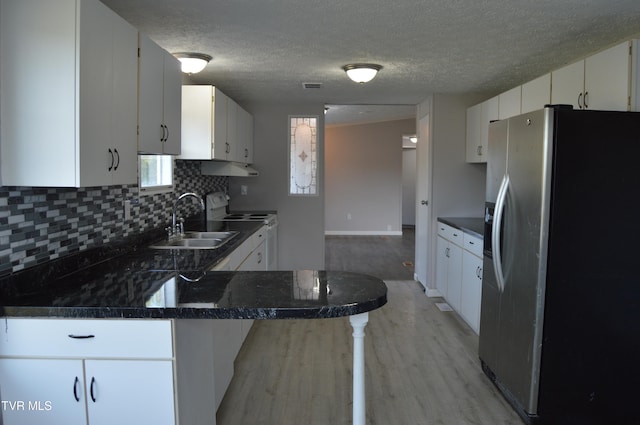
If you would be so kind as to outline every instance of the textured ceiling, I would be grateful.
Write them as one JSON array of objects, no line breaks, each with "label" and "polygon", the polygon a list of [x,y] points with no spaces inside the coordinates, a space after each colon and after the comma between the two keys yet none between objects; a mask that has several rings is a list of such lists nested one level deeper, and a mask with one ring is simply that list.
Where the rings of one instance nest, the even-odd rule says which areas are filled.
[{"label": "textured ceiling", "polygon": [[[640,0],[247,0],[101,0],[106,4],[170,52],[191,51],[209,54],[214,57],[204,71],[191,77],[194,83],[215,85],[242,105],[253,102],[284,100],[291,102],[319,101],[327,104],[394,105],[415,105],[432,93],[459,93],[472,92],[492,95],[525,82],[593,52],[640,33]],[[341,67],[352,62],[374,62],[384,67],[372,82],[360,86],[348,80]],[[323,83],[321,89],[303,89],[303,82]]]}]

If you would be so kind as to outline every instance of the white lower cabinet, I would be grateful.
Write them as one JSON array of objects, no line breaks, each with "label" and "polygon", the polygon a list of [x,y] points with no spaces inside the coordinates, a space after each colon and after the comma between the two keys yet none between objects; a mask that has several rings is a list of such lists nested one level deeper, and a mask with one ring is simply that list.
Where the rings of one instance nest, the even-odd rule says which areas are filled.
[{"label": "white lower cabinet", "polygon": [[482,275],[482,254],[483,244],[482,239],[454,228],[438,221],[437,255],[436,264],[436,287],[438,291],[452,308],[464,319],[475,332],[479,333]]},{"label": "white lower cabinet", "polygon": [[175,424],[172,361],[50,359],[13,359],[0,359],[0,377],[2,396],[6,402],[3,411],[4,424],[34,425],[47,423],[68,425],[89,423],[93,425],[138,423]]},{"label": "white lower cabinet", "polygon": [[[174,363],[172,349],[167,353],[164,347],[172,345],[172,329],[170,321],[107,320],[97,319],[7,319],[0,345],[0,392],[2,396],[4,425],[25,425],[46,423],[71,425],[80,424],[147,423],[176,425],[174,381]],[[160,348],[154,352],[144,345],[150,343],[147,332],[159,339],[152,344]],[[49,341],[53,341],[53,347],[41,342],[45,334]],[[119,348],[115,350],[99,348],[111,346]],[[87,330],[80,334],[78,330]],[[132,344],[131,351],[126,350]]]},{"label": "white lower cabinet", "polygon": [[85,392],[85,383],[83,375],[83,360],[37,359],[2,358],[0,362],[0,392],[3,400],[2,417],[5,425],[12,425],[69,424],[87,424]]},{"label": "white lower cabinet", "polygon": [[460,314],[475,332],[479,334],[480,318],[480,305],[482,286],[483,259],[470,252],[465,250],[463,253],[462,264],[462,276],[461,297]]}]

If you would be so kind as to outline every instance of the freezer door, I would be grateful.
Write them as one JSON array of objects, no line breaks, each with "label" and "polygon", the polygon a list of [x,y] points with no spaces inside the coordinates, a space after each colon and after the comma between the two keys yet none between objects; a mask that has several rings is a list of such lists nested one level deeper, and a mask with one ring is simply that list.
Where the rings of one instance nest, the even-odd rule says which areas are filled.
[{"label": "freezer door", "polygon": [[494,371],[498,361],[500,308],[499,307],[501,293],[498,288],[493,261],[493,247],[491,234],[493,230],[495,206],[500,185],[506,175],[507,161],[507,142],[508,120],[491,122],[489,126],[486,197],[485,210],[485,227],[481,307],[479,350],[479,356],[490,369]]},{"label": "freezer door", "polygon": [[496,376],[517,403],[530,414],[535,414],[537,409],[544,301],[544,284],[546,259],[546,243],[546,228],[548,224],[548,192],[550,188],[550,150],[545,147],[551,140],[551,127],[549,123],[553,118],[553,109],[545,109],[509,119],[507,172],[509,180],[504,207],[501,268],[504,276],[504,286],[500,302],[499,334],[500,338]]}]

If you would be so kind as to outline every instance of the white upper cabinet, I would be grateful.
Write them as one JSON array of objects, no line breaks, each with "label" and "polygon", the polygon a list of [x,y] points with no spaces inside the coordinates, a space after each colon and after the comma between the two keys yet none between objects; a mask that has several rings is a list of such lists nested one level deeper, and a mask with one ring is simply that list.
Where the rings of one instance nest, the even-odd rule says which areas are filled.
[{"label": "white upper cabinet", "polygon": [[228,97],[215,87],[207,85],[184,85],[182,89],[182,146],[181,159],[206,160],[218,159],[227,160],[227,103]]},{"label": "white upper cabinet", "polygon": [[138,153],[159,154],[179,155],[181,151],[181,72],[180,63],[177,59],[160,47],[144,34],[140,34],[139,85]]},{"label": "white upper cabinet", "polygon": [[253,160],[252,144],[253,134],[253,117],[216,87],[204,85],[184,85],[182,89],[182,159],[219,160],[249,163]]},{"label": "white upper cabinet", "polygon": [[525,113],[541,109],[551,101],[551,74],[549,73],[522,85],[521,100],[521,113]]},{"label": "white upper cabinet", "polygon": [[519,115],[521,112],[521,86],[518,86],[499,95],[499,118],[500,120]]},{"label": "white upper cabinet", "polygon": [[498,119],[499,115],[499,97],[497,96],[472,107],[467,110],[466,161],[472,163],[485,163],[487,160],[488,128],[490,122]]},{"label": "white upper cabinet", "polygon": [[249,164],[253,163],[253,116],[242,108],[238,108],[238,118],[237,122],[238,126],[238,130],[239,146],[238,144],[239,161],[245,163]]},{"label": "white upper cabinet", "polygon": [[0,13],[0,63],[2,170],[2,185],[13,186],[80,187],[135,183],[137,178],[136,145],[137,81],[137,30],[97,0],[36,0],[32,1],[2,1]]},{"label": "white upper cabinet", "polygon": [[611,110],[625,111],[631,109],[631,81],[635,78],[631,63],[634,42],[625,42],[552,72],[552,88],[551,99],[553,104],[570,104],[576,109]]}]

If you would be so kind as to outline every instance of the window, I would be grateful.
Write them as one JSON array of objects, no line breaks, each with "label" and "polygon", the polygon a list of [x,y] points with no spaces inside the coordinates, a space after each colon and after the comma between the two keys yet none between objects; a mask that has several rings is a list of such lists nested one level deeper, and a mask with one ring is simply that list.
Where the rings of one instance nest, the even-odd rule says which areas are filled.
[{"label": "window", "polygon": [[139,186],[141,191],[168,191],[173,190],[173,157],[169,155],[139,155]]},{"label": "window", "polygon": [[289,195],[309,195],[313,196],[318,194],[317,178],[318,168],[317,135],[317,116],[289,116],[289,177],[290,184]]}]

